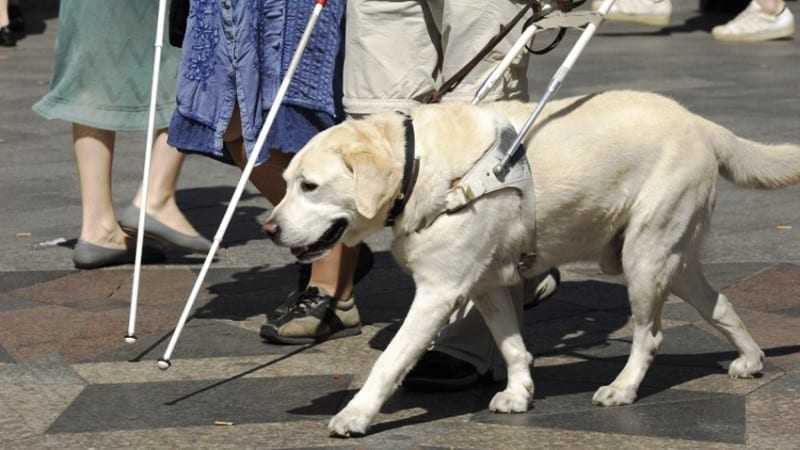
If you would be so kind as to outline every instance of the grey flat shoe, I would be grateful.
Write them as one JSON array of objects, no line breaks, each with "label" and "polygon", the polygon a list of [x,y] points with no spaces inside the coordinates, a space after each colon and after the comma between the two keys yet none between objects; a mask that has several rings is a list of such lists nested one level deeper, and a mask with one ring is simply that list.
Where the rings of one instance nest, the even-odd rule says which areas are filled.
[{"label": "grey flat shoe", "polygon": [[[75,245],[73,253],[73,262],[75,267],[79,269],[95,269],[99,268],[133,263],[135,258],[135,248],[118,249],[99,246],[82,240],[78,240]],[[142,263],[152,263],[163,262],[166,258],[163,253],[151,247],[146,246],[143,248]]]},{"label": "grey flat shoe", "polygon": [[[207,253],[211,247],[212,242],[202,236],[193,236],[185,234],[163,224],[147,213],[145,224],[145,236],[158,242],[180,248],[187,251]],[[128,205],[118,216],[118,221],[123,230],[130,235],[135,237],[138,230],[138,224],[140,209],[133,205]]]}]

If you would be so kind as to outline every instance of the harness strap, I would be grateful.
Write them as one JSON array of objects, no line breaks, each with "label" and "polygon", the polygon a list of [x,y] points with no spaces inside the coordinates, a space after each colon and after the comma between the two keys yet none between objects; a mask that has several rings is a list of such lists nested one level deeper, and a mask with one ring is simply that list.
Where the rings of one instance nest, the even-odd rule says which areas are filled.
[{"label": "harness strap", "polygon": [[516,130],[509,124],[499,128],[498,133],[494,146],[487,150],[465,174],[455,184],[448,193],[446,198],[445,213],[451,213],[463,208],[478,198],[499,190],[512,188],[525,193],[532,184],[532,173],[524,152],[519,152],[515,158],[509,165],[509,170],[499,176],[493,172],[493,168],[509,152],[517,136]]}]

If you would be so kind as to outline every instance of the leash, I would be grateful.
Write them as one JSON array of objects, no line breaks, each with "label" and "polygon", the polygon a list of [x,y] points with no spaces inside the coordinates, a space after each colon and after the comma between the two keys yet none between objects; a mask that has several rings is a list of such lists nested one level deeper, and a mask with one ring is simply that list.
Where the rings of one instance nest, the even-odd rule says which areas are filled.
[{"label": "leash", "polygon": [[[452,76],[443,82],[441,87],[436,89],[423,99],[422,103],[439,103],[446,94],[454,90],[473,69],[506,37],[525,16],[530,11],[534,12],[524,23],[523,30],[527,29],[555,10],[565,13],[584,4],[587,0],[555,0],[553,5],[549,3],[542,3],[538,0],[531,0],[507,23],[500,26],[500,31],[487,42],[476,55]],[[566,32],[566,28],[560,27],[558,33],[552,42],[541,49],[533,49],[530,43],[524,47],[531,53],[538,55],[543,55],[555,49],[562,39]]]}]

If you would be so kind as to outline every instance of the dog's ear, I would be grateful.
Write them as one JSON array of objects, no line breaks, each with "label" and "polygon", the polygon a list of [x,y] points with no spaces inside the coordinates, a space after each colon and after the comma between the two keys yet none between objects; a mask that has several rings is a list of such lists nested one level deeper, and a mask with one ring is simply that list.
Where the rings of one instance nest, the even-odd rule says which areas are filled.
[{"label": "dog's ear", "polygon": [[357,151],[347,152],[343,155],[345,163],[354,174],[355,184],[355,190],[354,194],[358,213],[368,219],[373,219],[381,208],[389,201],[396,186],[396,175],[390,159],[375,152]]}]

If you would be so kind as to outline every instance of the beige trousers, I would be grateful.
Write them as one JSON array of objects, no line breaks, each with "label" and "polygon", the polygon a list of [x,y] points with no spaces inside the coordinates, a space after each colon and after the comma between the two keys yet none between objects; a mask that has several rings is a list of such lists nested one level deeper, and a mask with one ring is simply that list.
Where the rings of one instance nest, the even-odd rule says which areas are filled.
[{"label": "beige trousers", "polygon": [[[344,73],[344,108],[349,115],[360,115],[389,110],[407,111],[459,70],[482,49],[487,42],[499,32],[501,24],[508,23],[525,3],[509,0],[348,0],[347,10]],[[521,22],[508,35],[445,99],[453,101],[470,101],[483,81],[495,65],[502,59],[521,33]],[[523,52],[487,97],[486,101],[504,98],[527,100],[527,54]]]}]

